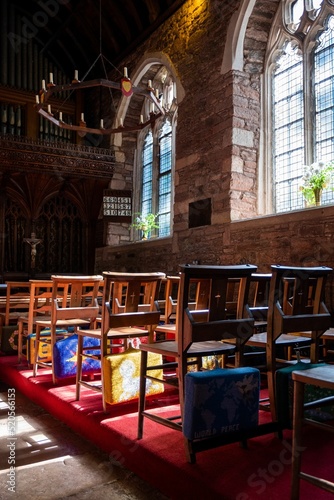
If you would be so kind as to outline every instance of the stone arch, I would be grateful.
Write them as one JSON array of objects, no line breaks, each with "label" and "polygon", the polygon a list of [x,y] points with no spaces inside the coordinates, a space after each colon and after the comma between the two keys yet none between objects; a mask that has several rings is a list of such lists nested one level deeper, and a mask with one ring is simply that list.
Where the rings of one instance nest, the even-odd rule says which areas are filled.
[{"label": "stone arch", "polygon": [[[172,76],[176,84],[176,91],[178,104],[184,99],[185,91],[179,78],[176,70],[168,55],[163,52],[146,53],[139,62],[130,77],[133,85],[136,86],[142,81],[146,79],[154,80],[154,76],[164,65]],[[123,96],[120,99],[115,118],[115,124],[120,122],[121,118],[124,121],[130,106],[130,103],[132,99],[132,106],[140,109],[143,102],[144,96],[131,95],[131,99]],[[121,147],[123,134],[114,134],[111,138],[112,144],[117,147]],[[134,100],[138,100],[138,106],[133,105]],[[139,114],[136,118],[139,120]]]},{"label": "stone arch", "polygon": [[221,69],[222,75],[232,70],[259,72],[262,71],[265,58],[266,47],[271,26],[281,0],[242,0],[239,7],[232,16],[228,28]]},{"label": "stone arch", "polygon": [[244,39],[247,25],[256,0],[243,0],[240,5],[239,9],[235,11],[231,18],[227,32],[226,43],[223,56],[223,60],[221,70],[222,74],[228,73],[231,70],[242,70],[244,59],[243,55]]},{"label": "stone arch", "polygon": [[234,150],[234,154],[231,159],[231,190],[235,192],[231,199],[231,220],[238,220],[264,214],[269,210],[271,193],[266,188],[270,174],[266,167],[267,163],[264,158],[263,137],[266,128],[263,97],[263,74],[268,40],[270,31],[281,0],[250,0],[242,0],[238,8],[232,17],[228,29],[228,34],[223,56],[221,71],[225,76],[231,80],[234,109],[232,129],[231,133]]}]

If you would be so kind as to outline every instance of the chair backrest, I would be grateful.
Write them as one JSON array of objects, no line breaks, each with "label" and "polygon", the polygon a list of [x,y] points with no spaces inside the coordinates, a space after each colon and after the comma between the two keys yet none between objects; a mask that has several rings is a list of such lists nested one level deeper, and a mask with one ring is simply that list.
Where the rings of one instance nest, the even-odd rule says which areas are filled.
[{"label": "chair backrest", "polygon": [[102,333],[107,334],[109,329],[122,327],[156,325],[158,324],[160,315],[156,308],[156,304],[161,280],[165,278],[165,274],[160,272],[144,273],[103,272],[104,284],[104,296],[103,301],[104,305],[102,317]]},{"label": "chair backrest", "polygon": [[325,331],[330,327],[331,321],[331,316],[324,302],[326,280],[328,276],[333,270],[328,267],[298,267],[271,265],[272,273],[269,295],[268,325],[267,334],[270,340],[275,341],[282,334],[301,331]]},{"label": "chair backrest", "polygon": [[166,275],[158,272],[146,273],[137,273],[107,272],[103,272],[104,284],[104,303],[109,303],[111,308],[112,312],[137,312],[141,306],[148,306],[147,309],[154,309],[158,294],[161,281]]},{"label": "chair backrest", "polygon": [[[191,286],[189,288],[189,293],[188,308],[194,310],[202,310],[207,309],[208,302],[209,284],[208,280],[192,280]],[[175,321],[176,319],[178,292],[179,294],[180,275],[175,276],[167,276],[166,280],[167,280],[165,292],[166,302],[165,319],[167,323],[172,320]]]},{"label": "chair backrest", "polygon": [[52,293],[52,280],[29,280],[30,286],[30,299],[28,315],[27,322],[27,327],[28,333],[33,333],[33,324],[34,320],[37,316],[44,315],[51,315]]},{"label": "chair backrest", "polygon": [[165,296],[165,322],[168,323],[171,319],[175,319],[176,308],[178,291],[180,276],[170,276],[170,275],[166,277]]},{"label": "chair backrest", "polygon": [[260,321],[265,323],[267,321],[268,309],[269,291],[271,279],[271,273],[264,274],[258,273],[254,273],[251,277],[250,291],[249,300],[250,309],[255,320]]},{"label": "chair backrest", "polygon": [[4,326],[8,326],[12,319],[15,323],[18,317],[23,313],[28,311],[29,307],[30,297],[30,283],[28,282],[9,281],[5,283],[7,286],[6,291],[5,310],[2,314],[3,322]]},{"label": "chair backrest", "polygon": [[251,307],[268,307],[269,291],[271,278],[272,276],[270,272],[265,274],[261,273],[253,273],[251,277],[251,284],[250,286],[254,285],[254,290],[252,299],[252,303],[250,303]]},{"label": "chair backrest", "polygon": [[[183,378],[186,372],[186,363],[187,353],[191,345],[195,342],[201,342],[214,340],[235,339],[238,349],[254,334],[254,321],[250,313],[248,305],[248,296],[251,274],[255,272],[258,267],[251,265],[217,266],[182,265],[181,270],[181,278],[179,292],[177,322],[179,361],[181,365],[180,373]],[[207,313],[204,317],[189,309],[188,304],[189,288],[194,280],[202,280],[209,288],[207,299]],[[235,315],[231,319],[228,306],[229,298],[229,285],[234,279],[237,283],[238,295],[236,301]]]},{"label": "chair backrest", "polygon": [[97,299],[100,285],[103,279],[102,275],[80,276],[55,275],[51,277],[52,283],[52,312],[51,310],[52,321],[57,320],[65,320],[81,318],[94,322],[99,312],[99,307]]}]

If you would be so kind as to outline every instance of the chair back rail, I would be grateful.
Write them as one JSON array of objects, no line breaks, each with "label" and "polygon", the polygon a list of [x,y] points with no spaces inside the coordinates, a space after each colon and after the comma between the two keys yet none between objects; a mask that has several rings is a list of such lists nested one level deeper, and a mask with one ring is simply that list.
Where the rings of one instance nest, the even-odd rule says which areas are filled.
[{"label": "chair back rail", "polygon": [[106,303],[106,307],[109,313],[109,328],[116,328],[128,326],[129,327],[134,327],[140,325],[144,327],[151,325],[156,325],[159,323],[160,315],[159,311],[149,311],[145,312],[139,311],[123,313],[113,314],[111,310],[110,304]]}]

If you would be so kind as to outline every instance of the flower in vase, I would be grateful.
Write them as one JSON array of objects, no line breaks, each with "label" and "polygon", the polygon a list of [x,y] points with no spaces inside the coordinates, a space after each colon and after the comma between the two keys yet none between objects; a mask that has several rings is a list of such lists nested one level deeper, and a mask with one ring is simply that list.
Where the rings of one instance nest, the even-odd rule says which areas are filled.
[{"label": "flower in vase", "polygon": [[327,188],[331,181],[334,169],[334,165],[333,162],[325,163],[320,161],[314,163],[309,166],[304,166],[304,174],[302,179],[303,183],[300,187],[300,191],[301,191],[306,201],[309,205],[320,204],[322,190]]},{"label": "flower in vase", "polygon": [[159,225],[156,220],[158,218],[159,214],[154,214],[150,213],[143,215],[145,214],[137,213],[139,214],[134,214],[135,216],[134,221],[131,226],[142,231],[143,239],[147,239],[151,233],[152,229],[159,228]]}]

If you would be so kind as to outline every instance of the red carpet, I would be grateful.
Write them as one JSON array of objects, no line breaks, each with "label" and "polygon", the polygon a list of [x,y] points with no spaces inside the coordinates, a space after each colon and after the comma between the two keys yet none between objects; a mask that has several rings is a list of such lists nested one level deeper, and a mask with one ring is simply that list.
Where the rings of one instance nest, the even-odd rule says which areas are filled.
[{"label": "red carpet", "polygon": [[[161,490],[164,494],[173,499],[206,498],[228,500],[244,500],[253,499],[280,500],[290,498],[291,432],[286,430],[282,441],[270,434],[249,440],[247,450],[243,449],[236,443],[197,454],[197,464],[188,464],[185,458],[182,434],[145,419],[144,428],[144,438],[138,441],[136,437],[137,429],[137,403],[114,405],[108,414],[103,413],[101,398],[99,394],[83,389],[81,401],[75,401],[75,386],[73,380],[54,386],[47,371],[41,370],[39,377],[33,378],[31,370],[17,368],[15,356],[0,357],[0,379],[10,386],[15,387],[37,404],[65,423],[75,431],[94,443],[128,468]],[[303,455],[303,469],[307,472],[320,475],[334,482],[333,451],[333,434],[305,427],[305,443],[306,449]],[[301,500],[330,499],[334,496],[301,481]],[[261,412],[261,420],[267,419],[269,414]],[[169,404],[176,404],[171,395]]]}]

